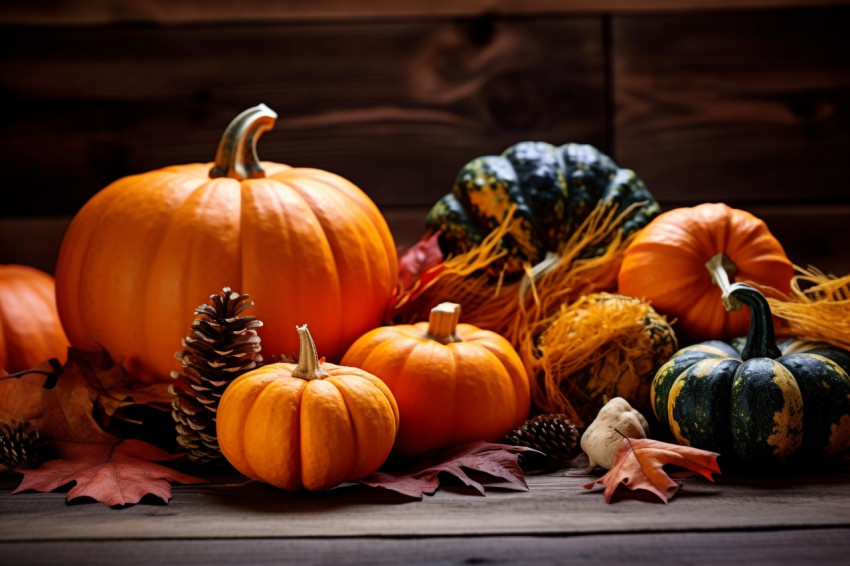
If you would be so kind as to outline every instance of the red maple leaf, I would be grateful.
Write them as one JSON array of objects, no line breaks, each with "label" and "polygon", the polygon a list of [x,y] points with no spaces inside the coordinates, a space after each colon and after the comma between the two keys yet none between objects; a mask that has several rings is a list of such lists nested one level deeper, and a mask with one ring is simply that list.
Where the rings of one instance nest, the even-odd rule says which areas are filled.
[{"label": "red maple leaf", "polygon": [[59,446],[60,458],[48,461],[35,469],[22,469],[23,480],[13,493],[29,490],[48,492],[71,483],[77,483],[67,494],[67,502],[82,497],[89,497],[111,506],[118,506],[138,503],[145,495],[151,494],[166,502],[171,498],[171,482],[187,484],[208,482],[206,480],[188,475],[155,463],[181,457],[139,440],[115,438],[112,443],[63,443]]},{"label": "red maple leaf", "polygon": [[588,490],[599,484],[605,486],[604,494],[606,502],[610,503],[615,492],[620,485],[632,490],[645,490],[657,495],[665,504],[677,491],[681,485],[670,478],[663,469],[664,464],[674,465],[705,477],[713,482],[712,473],[721,473],[716,460],[719,454],[686,446],[681,446],[649,439],[629,438],[624,437],[619,449],[615,463],[604,476],[584,486]]},{"label": "red maple leaf", "polygon": [[446,473],[460,480],[463,484],[476,490],[479,494],[484,495],[485,488],[482,483],[471,478],[464,470],[474,470],[507,482],[501,487],[510,487],[520,490],[528,490],[522,470],[518,463],[518,453],[532,449],[521,447],[479,441],[423,455],[400,471],[378,471],[361,480],[360,483],[393,491],[414,498],[421,499],[423,495],[435,493],[440,486],[440,473]]},{"label": "red maple leaf", "polygon": [[399,248],[398,277],[402,290],[410,289],[423,275],[426,271],[442,262],[443,254],[439,246],[438,239],[439,233],[425,234],[417,243],[406,248]]}]

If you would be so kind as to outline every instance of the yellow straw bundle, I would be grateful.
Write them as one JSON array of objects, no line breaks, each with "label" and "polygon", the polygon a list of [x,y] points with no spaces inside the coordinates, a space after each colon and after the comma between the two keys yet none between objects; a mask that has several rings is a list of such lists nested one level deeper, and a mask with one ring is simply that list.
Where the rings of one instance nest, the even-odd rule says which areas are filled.
[{"label": "yellow straw bundle", "polygon": [[792,279],[791,292],[787,300],[768,298],[771,311],[778,321],[778,334],[791,337],[826,342],[834,346],[850,349],[850,274],[840,277],[828,275],[813,267],[806,269],[795,266],[797,273]]}]

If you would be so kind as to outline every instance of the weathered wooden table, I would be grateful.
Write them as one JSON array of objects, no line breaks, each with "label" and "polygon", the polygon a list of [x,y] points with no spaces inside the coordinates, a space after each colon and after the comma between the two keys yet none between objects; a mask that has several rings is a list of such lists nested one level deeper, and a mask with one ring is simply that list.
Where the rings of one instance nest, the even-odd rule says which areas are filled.
[{"label": "weathered wooden table", "polygon": [[681,490],[667,505],[651,500],[622,499],[607,505],[601,493],[588,491],[581,487],[594,477],[584,474],[580,460],[572,468],[546,475],[528,477],[528,492],[489,487],[485,497],[458,486],[449,486],[419,501],[355,484],[322,493],[285,492],[235,476],[223,476],[204,486],[176,486],[169,504],[147,502],[117,510],[90,502],[65,504],[65,493],[10,493],[20,478],[15,474],[0,475],[0,564],[122,564],[387,564],[652,564],[669,563],[692,564],[847,564],[850,556],[850,458],[846,458],[814,473],[761,476],[720,476],[714,485],[700,478],[686,479]]}]

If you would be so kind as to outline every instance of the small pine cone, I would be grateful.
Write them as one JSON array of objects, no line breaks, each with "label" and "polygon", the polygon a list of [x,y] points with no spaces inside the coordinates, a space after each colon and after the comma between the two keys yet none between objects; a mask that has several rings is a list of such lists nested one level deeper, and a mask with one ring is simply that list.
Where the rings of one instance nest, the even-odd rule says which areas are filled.
[{"label": "small pine cone", "polygon": [[0,420],[0,462],[11,470],[19,468],[36,468],[40,460],[38,448],[39,433],[30,422],[19,423],[15,421],[9,422]]},{"label": "small pine cone", "polygon": [[223,460],[216,436],[215,419],[219,401],[227,386],[239,375],[257,367],[262,363],[260,339],[255,330],[263,324],[252,316],[239,316],[241,312],[253,305],[248,295],[240,295],[226,286],[221,293],[211,296],[211,303],[200,306],[195,310],[196,317],[189,334],[182,342],[183,349],[175,355],[183,364],[183,372],[173,372],[172,377],[177,381],[169,387],[175,396],[172,403],[172,415],[175,421],[178,435],[177,441],[187,452],[188,460],[200,464],[213,464]]},{"label": "small pine cone", "polygon": [[527,471],[553,470],[562,467],[577,456],[580,452],[579,443],[579,432],[577,428],[565,414],[544,414],[533,417],[507,434],[504,440],[506,444],[529,447],[542,452],[542,454],[526,452],[520,454],[519,463]]}]

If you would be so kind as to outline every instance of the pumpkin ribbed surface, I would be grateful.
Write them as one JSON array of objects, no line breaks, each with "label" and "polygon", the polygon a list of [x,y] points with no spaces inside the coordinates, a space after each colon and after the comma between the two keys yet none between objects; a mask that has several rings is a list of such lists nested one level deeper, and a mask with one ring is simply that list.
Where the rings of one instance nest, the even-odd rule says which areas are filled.
[{"label": "pumpkin ribbed surface", "polygon": [[177,166],[120,179],[96,194],[76,215],[62,243],[56,271],[58,310],[72,345],[89,350],[104,348],[143,381],[168,381],[170,370],[177,369],[174,354],[193,318],[194,309],[220,288],[228,286],[251,295],[256,306],[251,313],[265,323],[259,332],[265,351],[289,356],[298,352],[298,342],[292,327],[308,322],[318,347],[331,360],[337,360],[356,337],[380,323],[396,285],[397,262],[393,238],[377,207],[359,188],[341,177],[325,171],[261,162],[266,177],[241,180],[227,177],[210,178],[211,163]]},{"label": "pumpkin ribbed surface", "polygon": [[392,392],[399,406],[401,424],[395,449],[399,454],[412,455],[452,445],[478,440],[496,441],[527,418],[530,407],[530,388],[527,376],[519,357],[507,340],[495,333],[466,324],[457,324],[452,341],[446,343],[436,340],[429,330],[429,323],[383,327],[372,330],[356,341],[342,359],[343,364],[362,368],[383,380]]},{"label": "pumpkin ribbed surface", "polygon": [[316,373],[309,378],[299,377],[299,370],[304,364],[277,363],[258,368],[240,376],[229,385],[219,403],[216,427],[219,444],[226,459],[243,474],[283,489],[324,489],[367,476],[381,466],[392,449],[399,423],[399,411],[391,392],[379,378],[359,369],[318,362],[313,344],[307,357]]},{"label": "pumpkin ribbed surface", "polygon": [[689,341],[730,338],[746,334],[749,317],[745,311],[725,312],[720,298],[721,290],[714,284],[705,263],[722,253],[736,269],[730,279],[734,281],[747,281],[785,293],[789,293],[793,267],[782,247],[762,220],[748,212],[731,208],[724,204],[703,204],[690,208],[680,208],[668,211],[653,219],[636,237],[626,249],[618,277],[618,293],[649,300],[657,311],[676,319],[675,328],[678,334]]},{"label": "pumpkin ribbed surface", "polygon": [[68,341],[59,320],[56,307],[54,281],[50,275],[32,267],[20,265],[0,265],[0,369],[12,373],[29,369],[49,358],[55,357],[63,361],[67,354]]}]

